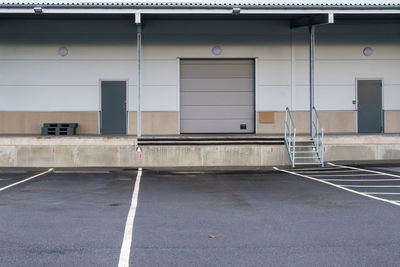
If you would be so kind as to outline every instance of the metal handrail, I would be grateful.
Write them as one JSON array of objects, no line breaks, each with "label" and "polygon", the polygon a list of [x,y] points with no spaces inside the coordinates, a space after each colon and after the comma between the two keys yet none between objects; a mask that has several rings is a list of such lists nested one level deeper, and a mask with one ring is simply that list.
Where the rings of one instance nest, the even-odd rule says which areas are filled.
[{"label": "metal handrail", "polygon": [[296,127],[289,108],[287,106],[285,114],[285,144],[287,148],[289,155],[289,157],[291,161],[292,167],[295,167],[295,155],[296,133]]},{"label": "metal handrail", "polygon": [[318,156],[322,167],[324,166],[324,141],[323,143],[324,135],[324,129],[319,117],[319,115],[315,107],[313,107],[312,112],[314,113],[313,116],[314,120],[312,123],[312,129],[313,127],[312,133],[312,137],[311,135]]}]

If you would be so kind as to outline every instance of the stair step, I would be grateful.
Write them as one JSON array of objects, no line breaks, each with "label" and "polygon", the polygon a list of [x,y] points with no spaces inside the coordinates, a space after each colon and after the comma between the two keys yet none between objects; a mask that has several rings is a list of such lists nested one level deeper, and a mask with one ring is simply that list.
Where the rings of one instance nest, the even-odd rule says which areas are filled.
[{"label": "stair step", "polygon": [[296,159],[319,159],[319,157],[306,157],[308,156],[304,157],[300,156],[301,157],[296,157]]},{"label": "stair step", "polygon": [[299,148],[308,148],[306,147],[310,148],[314,148],[316,146],[299,146],[297,145],[294,147]]},{"label": "stair step", "polygon": [[297,151],[296,149],[295,154],[311,154],[311,153],[315,154],[318,152],[314,150],[306,151]]}]

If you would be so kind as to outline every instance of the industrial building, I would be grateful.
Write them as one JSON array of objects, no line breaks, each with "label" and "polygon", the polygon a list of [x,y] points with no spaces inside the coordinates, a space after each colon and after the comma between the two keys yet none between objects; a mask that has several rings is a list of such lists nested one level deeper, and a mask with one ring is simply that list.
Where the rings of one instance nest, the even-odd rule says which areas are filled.
[{"label": "industrial building", "polygon": [[141,27],[141,128],[143,135],[178,135],[184,133],[236,133],[283,134],[284,110],[289,107],[294,114],[299,133],[309,131],[309,26],[321,17],[333,15],[333,21],[315,26],[315,106],[320,114],[326,133],[400,133],[400,79],[398,73],[400,66],[400,40],[399,19],[400,5],[391,1],[328,1],[322,5],[317,1],[231,1],[153,1],[46,1],[25,1],[1,2],[0,75],[0,134],[40,134],[40,129],[44,122],[79,122],[78,134],[136,134],[137,124],[138,55],[137,28]]},{"label": "industrial building", "polygon": [[363,134],[400,133],[400,80],[398,73],[400,66],[400,3],[396,1],[351,0],[345,1],[250,0],[246,1],[209,0],[141,1],[71,0],[13,1],[0,2],[0,135],[40,135],[44,123],[78,123],[77,134],[83,136],[101,135],[176,136],[191,134],[246,134],[283,136],[285,129],[285,111],[290,109],[298,134],[309,134],[314,120],[313,107],[323,124],[325,134]]}]

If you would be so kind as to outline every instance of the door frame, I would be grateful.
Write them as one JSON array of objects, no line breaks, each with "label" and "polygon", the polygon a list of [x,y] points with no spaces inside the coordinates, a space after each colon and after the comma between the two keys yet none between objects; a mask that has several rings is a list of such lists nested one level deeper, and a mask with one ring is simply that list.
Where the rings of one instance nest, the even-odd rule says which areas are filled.
[{"label": "door frame", "polygon": [[358,81],[372,80],[375,81],[380,80],[381,82],[381,126],[382,132],[380,133],[385,133],[385,120],[384,101],[384,78],[380,77],[377,77],[373,78],[356,78],[355,81],[355,97],[356,105],[355,103],[356,119],[356,131],[357,135],[359,133],[358,122]]},{"label": "door frame", "polygon": [[253,98],[254,104],[253,118],[254,122],[254,133],[241,133],[244,134],[258,134],[258,122],[257,101],[258,83],[257,81],[258,77],[257,72],[258,74],[258,57],[217,57],[176,57],[177,71],[177,87],[178,91],[177,98],[178,120],[178,134],[181,135],[181,109],[180,111],[181,103],[180,95],[181,91],[181,82],[180,84],[181,78],[180,72],[181,66],[181,60],[253,60],[253,69],[254,75],[253,84],[254,100]]},{"label": "door frame", "polygon": [[106,81],[125,82],[126,84],[125,90],[126,92],[125,98],[126,104],[125,108],[126,108],[125,112],[126,126],[126,130],[125,134],[126,136],[129,132],[129,99],[129,79],[127,78],[125,79],[99,79],[99,86],[98,84],[99,90],[99,110],[98,115],[99,127],[98,131],[99,135],[102,135],[102,87],[102,83],[103,81],[108,82]]}]

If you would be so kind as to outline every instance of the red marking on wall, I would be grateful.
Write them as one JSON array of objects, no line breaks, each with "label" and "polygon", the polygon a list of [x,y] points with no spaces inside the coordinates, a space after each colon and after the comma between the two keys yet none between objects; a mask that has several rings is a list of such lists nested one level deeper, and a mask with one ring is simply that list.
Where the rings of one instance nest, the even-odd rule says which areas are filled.
[{"label": "red marking on wall", "polygon": [[325,146],[324,148],[324,153],[325,151]]},{"label": "red marking on wall", "polygon": [[273,152],[273,148],[272,146],[270,151]]},{"label": "red marking on wall", "polygon": [[140,153],[140,157],[141,159],[141,155]]},{"label": "red marking on wall", "polygon": [[55,153],[55,148],[53,146],[53,153]]}]

